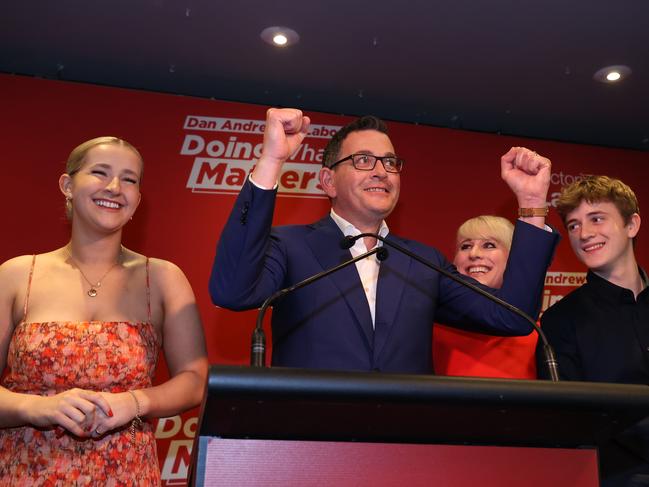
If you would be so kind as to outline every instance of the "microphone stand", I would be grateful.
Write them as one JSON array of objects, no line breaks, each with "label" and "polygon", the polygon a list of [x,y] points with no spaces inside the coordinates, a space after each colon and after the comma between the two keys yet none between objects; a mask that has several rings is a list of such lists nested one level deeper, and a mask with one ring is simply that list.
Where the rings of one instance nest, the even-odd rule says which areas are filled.
[{"label": "microphone stand", "polygon": [[558,363],[554,351],[542,330],[531,317],[518,308],[477,286],[430,262],[407,249],[377,234],[371,233],[363,233],[353,236],[346,236],[341,242],[341,247],[346,248],[351,248],[358,239],[366,237],[372,237],[408,256],[426,266],[462,285],[469,288],[488,299],[500,305],[529,322],[536,331],[543,343],[544,360],[550,377],[553,382],[559,382]]},{"label": "microphone stand", "polygon": [[250,365],[254,367],[265,367],[266,337],[263,328],[263,319],[266,311],[269,306],[278,299],[289,293],[312,283],[337,271],[369,256],[376,254],[377,258],[380,262],[388,258],[388,251],[383,247],[377,247],[373,249],[344,262],[332,268],[319,273],[289,287],[278,291],[265,300],[259,310],[255,328],[252,335],[251,346],[251,361]]}]

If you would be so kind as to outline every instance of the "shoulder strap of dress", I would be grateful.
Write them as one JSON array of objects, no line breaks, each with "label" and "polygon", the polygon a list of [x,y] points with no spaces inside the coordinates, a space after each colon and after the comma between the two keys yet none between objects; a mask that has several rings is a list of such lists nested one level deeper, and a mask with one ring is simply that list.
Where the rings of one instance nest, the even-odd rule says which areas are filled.
[{"label": "shoulder strap of dress", "polygon": [[32,280],[35,265],[36,255],[35,253],[33,256],[29,274],[28,283],[26,293],[23,310],[23,317],[22,322],[26,321],[27,314],[28,310],[28,305],[29,299]]},{"label": "shoulder strap of dress", "polygon": [[146,262],[145,266],[146,270],[146,285],[147,307],[147,316],[148,322],[151,322],[151,307],[150,288],[149,265],[149,259],[150,258],[146,257]]}]

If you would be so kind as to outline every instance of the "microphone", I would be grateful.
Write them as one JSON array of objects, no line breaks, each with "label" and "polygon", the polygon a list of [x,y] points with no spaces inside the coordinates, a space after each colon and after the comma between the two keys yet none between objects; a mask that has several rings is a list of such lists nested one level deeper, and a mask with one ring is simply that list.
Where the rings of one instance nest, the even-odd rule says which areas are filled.
[{"label": "microphone", "polygon": [[543,342],[544,361],[546,365],[550,377],[553,382],[559,382],[558,363],[554,351],[542,330],[530,316],[518,308],[475,285],[432,263],[403,247],[374,233],[363,233],[353,236],[347,236],[340,242],[340,246],[345,249],[351,248],[359,238],[372,237],[378,240],[441,274],[481,295],[505,308],[523,318],[531,324]]},{"label": "microphone", "polygon": [[287,294],[310,284],[342,269],[354,263],[374,254],[379,261],[383,261],[388,258],[388,250],[383,247],[377,247],[371,250],[346,261],[334,267],[316,274],[302,281],[291,286],[278,291],[265,300],[259,310],[255,328],[252,335],[251,346],[251,361],[250,365],[254,367],[265,367],[266,337],[263,328],[263,320],[266,310],[273,302]]}]

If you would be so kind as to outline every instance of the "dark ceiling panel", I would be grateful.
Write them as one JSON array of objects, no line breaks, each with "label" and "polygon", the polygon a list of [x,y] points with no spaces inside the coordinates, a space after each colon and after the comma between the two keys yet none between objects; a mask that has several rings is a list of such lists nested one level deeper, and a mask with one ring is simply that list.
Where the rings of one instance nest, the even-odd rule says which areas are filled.
[{"label": "dark ceiling panel", "polygon": [[[0,21],[0,71],[53,78],[270,105],[297,106],[304,109],[355,115],[373,113],[386,119],[643,150],[649,150],[649,3],[645,0],[611,0],[479,1],[471,0],[436,1],[304,0],[246,1],[237,2],[149,0],[132,1],[80,0],[3,0]],[[299,44],[282,50],[264,44],[258,34],[270,25],[287,25],[301,35]],[[634,73],[620,85],[604,85],[591,78],[600,66],[626,63]]]}]

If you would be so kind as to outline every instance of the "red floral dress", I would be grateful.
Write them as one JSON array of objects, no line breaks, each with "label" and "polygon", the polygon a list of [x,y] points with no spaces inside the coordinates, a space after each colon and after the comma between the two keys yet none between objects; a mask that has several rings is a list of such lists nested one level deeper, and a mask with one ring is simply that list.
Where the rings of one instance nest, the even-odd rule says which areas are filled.
[{"label": "red floral dress", "polygon": [[[75,387],[106,392],[118,392],[151,387],[160,345],[156,332],[150,321],[150,304],[148,303],[149,322],[60,322],[28,323],[23,320],[15,329],[9,347],[7,359],[7,372],[1,385],[14,392],[43,395],[53,395]],[[150,423],[146,422],[141,430],[137,430],[134,444],[127,425],[100,438],[80,438],[66,432],[58,438],[55,430],[36,428],[27,426],[0,430],[0,486],[69,486],[156,486],[161,484],[154,435]],[[29,287],[23,313],[26,318],[29,295]],[[149,292],[147,259],[147,298]]]}]

